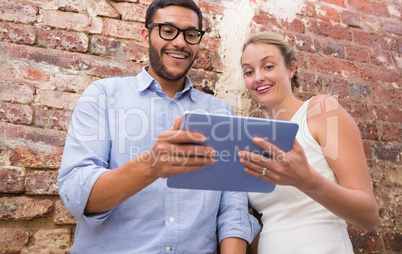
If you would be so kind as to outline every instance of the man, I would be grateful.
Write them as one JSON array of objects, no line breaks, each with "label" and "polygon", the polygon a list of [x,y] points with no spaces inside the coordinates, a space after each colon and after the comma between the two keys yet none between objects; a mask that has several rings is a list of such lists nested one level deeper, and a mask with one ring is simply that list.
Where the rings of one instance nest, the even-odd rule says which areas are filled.
[{"label": "man", "polygon": [[149,6],[142,35],[144,43],[149,46],[149,64],[137,77],[112,78],[96,81],[87,88],[77,105],[72,117],[59,176],[59,190],[61,198],[69,210],[78,220],[72,253],[216,253],[218,236],[222,253],[245,253],[246,249],[260,229],[257,221],[249,213],[246,193],[175,189],[167,187],[166,178],[176,174],[200,169],[214,163],[214,150],[210,147],[190,145],[205,140],[204,136],[197,133],[188,133],[179,130],[180,115],[187,111],[199,110],[215,113],[233,113],[229,104],[217,98],[194,89],[186,75],[196,58],[202,36],[202,14],[194,2],[187,0],[156,0]]}]

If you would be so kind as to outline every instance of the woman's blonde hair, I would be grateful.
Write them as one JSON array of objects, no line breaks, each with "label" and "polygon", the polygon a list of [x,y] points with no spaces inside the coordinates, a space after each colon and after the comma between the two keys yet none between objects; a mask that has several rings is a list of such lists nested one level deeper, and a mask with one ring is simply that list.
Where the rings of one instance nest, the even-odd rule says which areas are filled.
[{"label": "woman's blonde hair", "polygon": [[[248,45],[253,44],[262,43],[277,46],[280,51],[284,59],[285,65],[286,63],[287,68],[290,68],[292,64],[296,64],[295,52],[285,40],[280,36],[276,34],[268,32],[260,32],[250,36],[243,45],[242,52],[242,57],[245,50]],[[296,66],[296,71],[291,79],[291,83],[292,89],[300,86],[298,78],[297,65]]]}]

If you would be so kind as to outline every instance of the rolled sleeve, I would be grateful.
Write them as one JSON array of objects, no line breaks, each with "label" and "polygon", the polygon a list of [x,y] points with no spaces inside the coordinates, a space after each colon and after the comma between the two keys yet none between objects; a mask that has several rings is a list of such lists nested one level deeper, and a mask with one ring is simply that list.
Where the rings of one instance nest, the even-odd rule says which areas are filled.
[{"label": "rolled sleeve", "polygon": [[[67,208],[77,219],[83,217],[85,208],[92,189],[99,176],[107,171],[110,147],[108,132],[108,127],[105,121],[107,114],[105,103],[106,98],[105,93],[101,88],[94,83],[89,86],[79,100],[72,116],[67,137],[58,179],[59,189],[60,196]],[[105,218],[108,216],[102,216],[101,218]]]},{"label": "rolled sleeve", "polygon": [[260,231],[260,226],[256,218],[248,213],[248,203],[247,194],[242,192],[223,192],[221,202],[220,209],[217,220],[219,242],[226,238],[231,237],[236,237],[241,238],[245,240],[250,244]]}]

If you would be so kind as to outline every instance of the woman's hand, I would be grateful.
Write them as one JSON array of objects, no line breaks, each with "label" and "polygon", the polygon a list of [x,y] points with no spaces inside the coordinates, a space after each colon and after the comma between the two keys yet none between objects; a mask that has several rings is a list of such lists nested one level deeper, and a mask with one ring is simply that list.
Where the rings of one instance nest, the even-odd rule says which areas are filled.
[{"label": "woman's hand", "polygon": [[244,171],[251,175],[273,184],[284,185],[290,185],[301,189],[309,183],[307,182],[311,179],[311,175],[315,173],[308,163],[303,149],[296,139],[294,142],[292,148],[289,152],[286,153],[271,143],[260,138],[253,138],[253,142],[268,152],[272,156],[269,158],[266,156],[246,151],[239,151],[240,162],[245,166]]}]

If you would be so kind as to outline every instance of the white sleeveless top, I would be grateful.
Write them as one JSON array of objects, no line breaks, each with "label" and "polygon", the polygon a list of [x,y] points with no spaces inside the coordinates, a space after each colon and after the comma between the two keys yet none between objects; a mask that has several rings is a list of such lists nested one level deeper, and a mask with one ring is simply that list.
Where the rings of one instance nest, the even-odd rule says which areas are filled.
[{"label": "white sleeveless top", "polygon": [[[353,253],[353,248],[347,230],[347,226],[344,220],[338,217],[296,188],[291,186],[281,186],[277,185],[275,189],[272,193],[248,193],[249,200],[252,207],[262,215],[263,228],[260,234],[258,249],[259,254],[345,254]],[[308,129],[306,114],[308,104],[310,100],[308,100],[301,107],[292,118],[291,121],[299,124],[299,128],[296,138],[303,148],[309,164],[322,175],[334,182],[337,182],[336,177],[327,162],[321,150],[320,146],[314,139]]]}]

